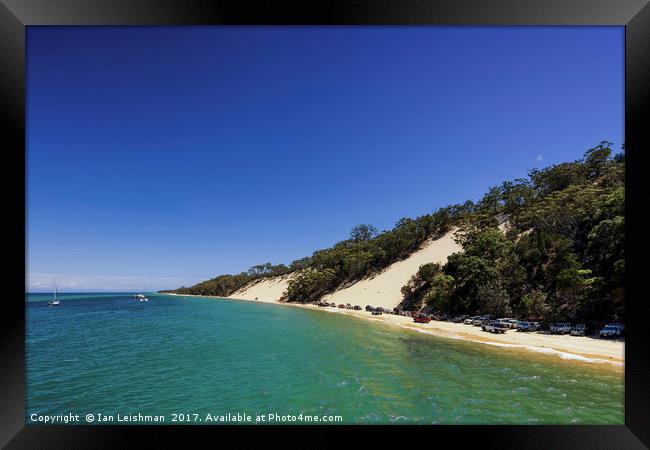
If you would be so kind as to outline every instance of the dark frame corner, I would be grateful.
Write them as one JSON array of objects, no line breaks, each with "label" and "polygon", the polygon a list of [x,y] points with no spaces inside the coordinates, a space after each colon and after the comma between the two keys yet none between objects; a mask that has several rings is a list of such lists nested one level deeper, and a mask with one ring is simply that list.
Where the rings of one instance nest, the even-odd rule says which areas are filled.
[{"label": "dark frame corner", "polygon": [[[625,426],[569,426],[439,427],[395,428],[373,427],[371,432],[380,436],[386,431],[408,434],[424,432],[449,439],[469,438],[472,442],[483,441],[486,432],[503,448],[517,448],[524,438],[527,448],[642,448],[650,446],[650,413],[650,360],[647,344],[650,340],[646,318],[649,310],[641,285],[641,249],[647,239],[641,229],[644,199],[641,193],[643,158],[650,145],[645,128],[650,122],[650,8],[647,0],[619,0],[615,2],[595,2],[587,0],[498,0],[483,3],[477,0],[433,1],[404,0],[400,2],[379,1],[303,2],[303,6],[274,2],[252,5],[245,2],[196,0],[177,1],[169,0],[83,0],[0,0],[0,58],[2,62],[0,104],[9,144],[3,147],[11,158],[11,165],[25,187],[25,31],[27,26],[46,25],[143,25],[306,24],[339,25],[343,24],[466,25],[611,25],[626,26],[626,46],[625,139],[627,166],[626,256],[628,260],[627,311]],[[19,280],[25,278],[25,221],[14,220],[17,252],[8,278],[13,289],[3,304],[2,351],[3,359],[0,382],[0,445],[10,448],[97,448],[122,446],[133,437],[146,438],[149,446],[168,438],[170,427],[123,427],[25,426],[24,304],[17,299],[24,294],[24,285],[19,287]],[[12,217],[26,217],[25,195],[14,195],[7,181]],[[216,427],[177,427],[173,430],[180,438],[197,439],[197,434],[214,433]],[[252,434],[245,427],[228,428],[247,441]],[[326,438],[333,435],[318,429],[300,427]],[[286,429],[277,427],[263,430],[273,434]],[[355,427],[363,432],[369,427]],[[20,269],[15,261],[23,261]]]}]

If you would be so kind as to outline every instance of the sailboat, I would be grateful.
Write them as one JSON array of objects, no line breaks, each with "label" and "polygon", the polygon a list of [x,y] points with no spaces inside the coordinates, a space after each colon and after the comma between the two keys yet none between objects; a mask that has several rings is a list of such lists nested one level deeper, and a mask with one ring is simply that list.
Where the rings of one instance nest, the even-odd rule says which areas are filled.
[{"label": "sailboat", "polygon": [[57,300],[57,288],[55,283],[54,290],[54,298],[48,302],[48,306],[50,307],[57,306],[61,303],[59,302],[61,301]]}]

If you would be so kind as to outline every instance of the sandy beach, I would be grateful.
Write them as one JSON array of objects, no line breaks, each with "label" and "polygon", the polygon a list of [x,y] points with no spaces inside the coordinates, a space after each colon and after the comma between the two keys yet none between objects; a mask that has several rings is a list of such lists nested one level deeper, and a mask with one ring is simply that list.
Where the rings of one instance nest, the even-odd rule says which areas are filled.
[{"label": "sandy beach", "polygon": [[[460,340],[509,349],[513,351],[527,351],[530,355],[553,356],[568,362],[579,364],[587,364],[592,367],[613,371],[622,374],[624,369],[624,342],[620,340],[608,340],[595,338],[564,335],[553,335],[534,332],[530,333],[524,333],[511,330],[503,334],[495,334],[482,331],[480,327],[441,321],[433,321],[427,324],[414,323],[410,317],[387,314],[375,316],[368,312],[329,307],[321,308],[311,304],[300,304],[280,302],[275,300],[261,299],[256,300],[229,298],[233,300],[250,301],[310,309],[326,313],[348,315],[375,322],[394,326],[434,336]],[[216,297],[195,295],[194,297],[220,298]],[[181,295],[191,297],[194,295]]]}]

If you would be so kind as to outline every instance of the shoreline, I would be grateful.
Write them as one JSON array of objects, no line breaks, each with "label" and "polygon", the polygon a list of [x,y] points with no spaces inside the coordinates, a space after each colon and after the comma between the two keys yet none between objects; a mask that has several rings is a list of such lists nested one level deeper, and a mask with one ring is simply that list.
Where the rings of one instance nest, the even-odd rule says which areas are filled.
[{"label": "shoreline", "polygon": [[372,322],[379,322],[426,335],[475,343],[522,352],[539,356],[551,356],[559,358],[564,362],[583,365],[624,374],[624,342],[620,341],[601,340],[589,337],[532,333],[524,333],[509,331],[503,334],[495,334],[484,332],[478,327],[450,322],[435,321],[425,324],[415,324],[410,317],[387,314],[374,316],[367,312],[328,307],[321,308],[311,304],[288,303],[270,300],[255,300],[198,295],[167,293],[159,294],[183,297],[197,297],[271,304],[289,306],[356,317]]}]

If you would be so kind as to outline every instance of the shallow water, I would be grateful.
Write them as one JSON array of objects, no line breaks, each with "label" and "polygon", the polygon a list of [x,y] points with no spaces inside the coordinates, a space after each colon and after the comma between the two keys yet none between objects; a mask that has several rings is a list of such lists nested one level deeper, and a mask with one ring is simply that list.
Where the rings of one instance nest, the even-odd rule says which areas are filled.
[{"label": "shallow water", "polygon": [[273,414],[295,416],[285,423],[303,423],[299,415],[341,415],[343,423],[502,424],[623,424],[624,385],[621,375],[595,370],[549,356],[537,357],[485,345],[440,338],[340,314],[232,300],[150,295],[148,303],[138,303],[127,294],[62,294],[59,307],[47,308],[48,294],[29,294],[27,304],[27,424],[32,414],[127,415],[132,414],[163,415],[169,424],[173,414],[189,414],[190,423],[205,423],[206,415],[250,415]]}]

